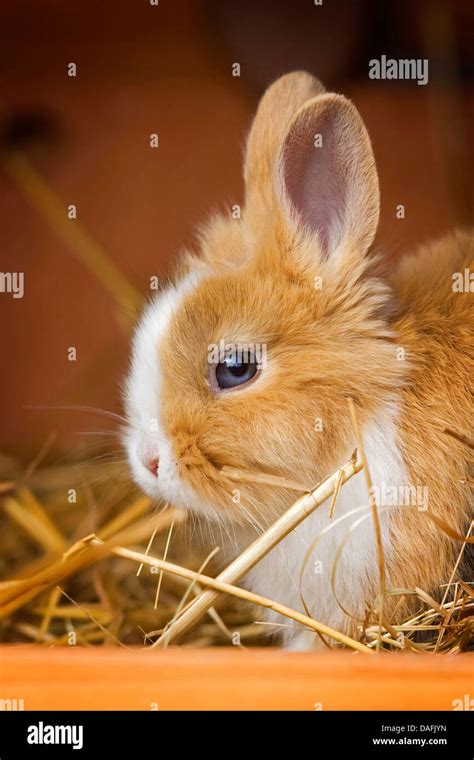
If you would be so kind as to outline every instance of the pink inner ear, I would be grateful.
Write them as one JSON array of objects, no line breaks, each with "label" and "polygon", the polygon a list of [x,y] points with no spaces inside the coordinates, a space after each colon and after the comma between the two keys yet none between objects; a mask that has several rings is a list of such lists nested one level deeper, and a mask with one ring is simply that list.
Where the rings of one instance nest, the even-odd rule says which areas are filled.
[{"label": "pink inner ear", "polygon": [[[305,225],[318,234],[322,250],[326,256],[334,250],[343,234],[344,220],[347,204],[347,181],[341,155],[341,148],[338,138],[337,110],[329,107],[321,113],[309,112],[296,121],[286,139],[283,150],[283,176],[287,195],[292,204],[299,213]],[[318,148],[317,135],[321,135],[322,141]]]}]

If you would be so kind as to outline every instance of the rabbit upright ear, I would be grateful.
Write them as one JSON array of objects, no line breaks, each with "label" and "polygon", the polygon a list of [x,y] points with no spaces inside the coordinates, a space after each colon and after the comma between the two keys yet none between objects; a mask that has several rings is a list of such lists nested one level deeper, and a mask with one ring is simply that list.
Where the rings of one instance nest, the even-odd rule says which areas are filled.
[{"label": "rabbit upright ear", "polygon": [[268,202],[275,192],[275,180],[278,158],[285,135],[293,118],[302,105],[316,96],[325,92],[325,88],[318,79],[303,71],[296,71],[281,77],[270,86],[262,97],[247,140],[245,156],[244,174],[246,186],[246,206],[254,211],[266,200]]},{"label": "rabbit upright ear", "polygon": [[337,251],[351,247],[365,253],[373,241],[378,224],[380,201],[378,178],[372,149],[368,133],[358,112],[352,103],[341,95],[325,94],[306,102],[295,115],[284,137],[280,155],[279,179],[278,183],[282,194],[281,201],[292,217],[297,212],[297,224],[301,223],[313,233],[317,235],[322,255],[328,257],[335,255]]}]

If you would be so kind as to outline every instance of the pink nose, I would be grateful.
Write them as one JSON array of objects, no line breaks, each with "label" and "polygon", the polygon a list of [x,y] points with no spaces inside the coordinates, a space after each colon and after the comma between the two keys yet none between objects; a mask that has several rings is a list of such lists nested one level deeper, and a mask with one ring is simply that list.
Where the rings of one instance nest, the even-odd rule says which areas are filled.
[{"label": "pink nose", "polygon": [[158,476],[159,460],[157,456],[150,456],[144,460],[144,465],[153,476],[156,477]]}]

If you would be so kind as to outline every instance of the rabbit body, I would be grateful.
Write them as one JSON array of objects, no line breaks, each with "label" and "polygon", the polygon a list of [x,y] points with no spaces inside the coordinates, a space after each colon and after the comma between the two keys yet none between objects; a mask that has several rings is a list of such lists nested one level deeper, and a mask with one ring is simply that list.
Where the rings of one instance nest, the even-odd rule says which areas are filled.
[{"label": "rabbit body", "polygon": [[[342,96],[325,92],[323,86],[307,73],[295,72],[279,79],[264,95],[248,138],[244,166],[246,197],[240,220],[218,214],[201,229],[199,255],[185,253],[173,282],[149,304],[137,329],[125,395],[129,424],[126,443],[134,479],[151,495],[186,508],[215,533],[229,558],[247,545],[297,498],[290,489],[261,484],[231,482],[220,473],[224,465],[314,484],[348,460],[356,446],[346,396],[354,398],[380,515],[387,589],[420,587],[434,595],[449,578],[462,544],[440,530],[440,519],[459,535],[465,535],[471,518],[469,487],[470,450],[464,443],[442,432],[446,426],[472,438],[472,292],[452,287],[456,274],[473,268],[474,238],[470,233],[455,232],[407,257],[390,270],[373,244],[379,216],[379,186],[368,134],[353,104]],[[302,597],[315,618],[339,630],[356,635],[368,612],[378,605],[379,580],[375,534],[363,472],[342,487],[331,519],[324,503],[243,579],[252,590],[304,612]],[[270,629],[279,633],[288,647],[303,648],[322,645],[317,636],[270,614]],[[235,364],[229,354],[210,360],[212,350],[221,346],[250,348],[245,361]],[[396,620],[411,603],[395,606],[399,597],[387,595],[383,601],[386,618]],[[253,358],[261,347],[266,361],[260,366]]]}]

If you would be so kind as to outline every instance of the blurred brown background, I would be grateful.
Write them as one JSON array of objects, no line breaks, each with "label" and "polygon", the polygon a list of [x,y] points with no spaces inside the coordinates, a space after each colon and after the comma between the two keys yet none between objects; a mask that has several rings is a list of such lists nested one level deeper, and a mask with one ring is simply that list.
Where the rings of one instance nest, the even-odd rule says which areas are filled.
[{"label": "blurred brown background", "polygon": [[[471,0],[452,2],[325,1],[317,7],[312,0],[278,1],[160,0],[157,7],[144,0],[67,3],[62,0],[5,0],[0,7],[0,127],[3,161],[0,170],[1,272],[25,272],[25,297],[19,300],[0,292],[1,388],[1,452],[25,458],[34,456],[51,433],[57,433],[56,446],[78,452],[87,440],[75,434],[115,425],[99,416],[73,411],[29,408],[33,406],[90,405],[120,412],[119,384],[128,358],[130,328],[121,327],[114,298],[71,252],[71,248],[30,200],[8,163],[8,151],[20,149],[36,172],[58,196],[65,214],[68,204],[76,204],[79,222],[145,297],[148,292],[150,276],[168,273],[182,245],[192,243],[194,226],[215,207],[242,202],[241,157],[245,135],[260,94],[275,77],[301,67],[319,76],[329,88],[344,92],[355,101],[371,134],[380,174],[383,206],[379,240],[394,255],[454,226],[473,223],[472,167],[474,107],[473,71],[474,17]],[[368,61],[383,54],[396,58],[429,58],[430,83],[375,81],[368,78]],[[151,150],[148,136],[159,134],[159,149]],[[68,63],[77,63],[77,77],[67,77]],[[406,219],[396,219],[396,205],[405,205]],[[77,348],[77,362],[68,362],[67,349]],[[232,77],[232,63],[241,64],[241,77]]]}]

